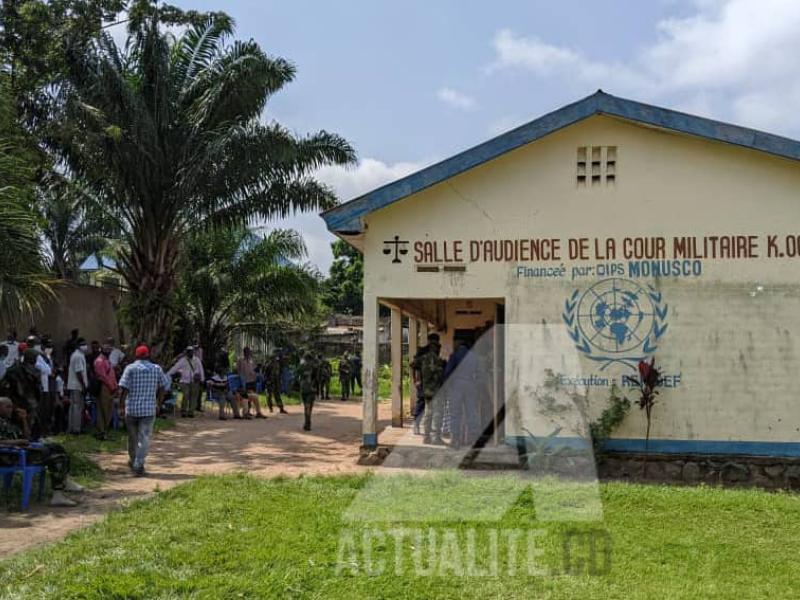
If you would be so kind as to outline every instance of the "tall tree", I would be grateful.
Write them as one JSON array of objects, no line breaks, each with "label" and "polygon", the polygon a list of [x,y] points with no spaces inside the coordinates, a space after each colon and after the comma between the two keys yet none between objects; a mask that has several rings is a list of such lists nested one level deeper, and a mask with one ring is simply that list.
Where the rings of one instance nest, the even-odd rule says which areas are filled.
[{"label": "tall tree", "polygon": [[76,280],[79,275],[79,268],[84,259],[93,254],[97,254],[110,248],[111,241],[119,236],[114,223],[103,211],[97,209],[102,202],[92,196],[92,191],[85,188],[81,181],[76,181],[50,173],[46,180],[40,183],[37,205],[40,215],[42,234],[44,239],[46,256],[50,267],[55,276],[64,280]]},{"label": "tall tree", "polygon": [[52,292],[40,248],[38,224],[35,212],[32,207],[35,195],[34,185],[38,162],[34,151],[29,147],[29,139],[16,122],[7,76],[0,74],[0,245],[0,316],[9,319],[19,316],[28,316],[36,310],[40,302]]},{"label": "tall tree", "polygon": [[360,252],[342,240],[337,240],[331,245],[334,258],[328,278],[325,282],[324,300],[329,309],[337,313],[356,315],[363,315],[363,257]]},{"label": "tall tree", "polygon": [[65,49],[68,44],[83,45],[97,36],[106,23],[114,19],[128,4],[125,0],[2,0],[0,7],[0,61],[9,77],[9,91],[18,117],[34,130],[46,125],[48,117],[52,112],[57,90],[67,68]]},{"label": "tall tree", "polygon": [[131,21],[126,49],[119,50],[111,37],[103,33],[95,44],[68,53],[69,74],[66,83],[59,135],[52,140],[73,172],[84,178],[104,201],[101,207],[115,219],[125,241],[118,265],[130,292],[134,337],[158,345],[165,342],[174,318],[174,299],[183,244],[189,232],[202,228],[241,226],[255,219],[269,219],[300,211],[325,209],[336,203],[333,192],[313,178],[313,171],[326,164],[348,164],[355,160],[354,149],[341,137],[324,131],[299,138],[276,123],[266,124],[259,120],[268,98],[293,79],[296,69],[284,59],[268,57],[253,40],[227,43],[234,31],[231,20],[218,14],[185,29],[178,38],[164,31],[157,8]]},{"label": "tall tree", "polygon": [[186,309],[184,315],[206,351],[204,355],[209,362],[225,346],[232,328],[258,325],[257,331],[263,331],[263,325],[287,321],[315,313],[317,305],[318,277],[315,270],[300,262],[306,255],[306,248],[300,235],[290,230],[275,230],[263,237],[243,228],[233,228],[195,234],[188,239],[182,263],[180,295]]}]

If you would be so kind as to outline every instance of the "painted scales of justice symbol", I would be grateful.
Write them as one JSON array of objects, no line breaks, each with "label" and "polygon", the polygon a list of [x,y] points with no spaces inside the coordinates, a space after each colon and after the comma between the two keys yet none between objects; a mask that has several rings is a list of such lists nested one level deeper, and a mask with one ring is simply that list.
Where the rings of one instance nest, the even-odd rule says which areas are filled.
[{"label": "painted scales of justice symbol", "polygon": [[384,243],[383,254],[386,255],[394,254],[392,264],[401,263],[400,256],[404,256],[408,254],[407,246],[410,242],[401,240],[396,234],[392,240],[385,240]]}]

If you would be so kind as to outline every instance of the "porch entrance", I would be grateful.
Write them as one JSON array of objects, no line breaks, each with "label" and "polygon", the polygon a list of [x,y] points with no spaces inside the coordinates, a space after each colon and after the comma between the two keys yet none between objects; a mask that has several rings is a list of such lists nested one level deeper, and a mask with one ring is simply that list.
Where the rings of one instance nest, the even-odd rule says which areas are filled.
[{"label": "porch entrance", "polygon": [[[391,311],[391,365],[392,377],[391,396],[393,429],[413,426],[419,391],[415,387],[411,364],[419,349],[427,344],[427,334],[435,332],[440,335],[442,348],[441,357],[447,360],[463,342],[475,353],[474,393],[469,395],[475,406],[469,408],[480,413],[480,435],[478,445],[501,444],[504,440],[505,392],[504,388],[505,366],[505,342],[503,334],[505,319],[505,302],[504,298],[434,299],[404,298],[380,298],[377,302]],[[445,402],[444,430],[447,435],[454,401],[459,403],[458,392],[448,390]],[[367,405],[367,398],[365,394],[365,420],[372,408]]]}]

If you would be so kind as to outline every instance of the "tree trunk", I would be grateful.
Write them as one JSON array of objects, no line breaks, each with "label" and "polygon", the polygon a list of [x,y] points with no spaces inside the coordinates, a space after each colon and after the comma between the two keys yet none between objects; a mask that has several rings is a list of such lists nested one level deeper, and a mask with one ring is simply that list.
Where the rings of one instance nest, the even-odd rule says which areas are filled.
[{"label": "tree trunk", "polygon": [[178,308],[174,304],[177,285],[178,245],[168,236],[161,237],[154,231],[151,235],[134,235],[133,239],[139,243],[131,246],[130,252],[121,257],[121,270],[130,291],[127,313],[127,318],[135,343],[144,343],[150,346],[154,359],[169,357],[171,339]]}]

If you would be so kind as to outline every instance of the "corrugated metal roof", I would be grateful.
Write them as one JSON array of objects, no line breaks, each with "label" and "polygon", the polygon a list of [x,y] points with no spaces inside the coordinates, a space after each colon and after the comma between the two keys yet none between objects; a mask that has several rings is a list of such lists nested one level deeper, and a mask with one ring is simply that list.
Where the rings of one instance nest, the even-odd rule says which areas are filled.
[{"label": "corrugated metal roof", "polygon": [[386,206],[563,128],[595,115],[608,115],[647,125],[759,151],[794,160],[800,160],[800,142],[784,137],[610,95],[600,90],[593,94],[438,163],[383,186],[323,213],[323,217],[329,230],[342,235],[363,233],[363,217]]}]

